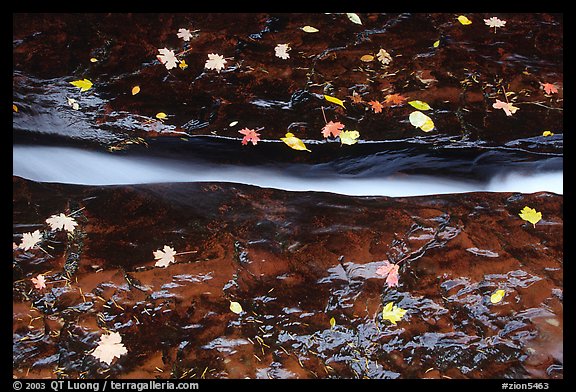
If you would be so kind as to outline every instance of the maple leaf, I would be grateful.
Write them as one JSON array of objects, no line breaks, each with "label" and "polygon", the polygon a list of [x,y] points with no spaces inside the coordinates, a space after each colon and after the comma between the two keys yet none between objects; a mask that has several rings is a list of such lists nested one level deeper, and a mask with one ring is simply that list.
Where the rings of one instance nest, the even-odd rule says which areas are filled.
[{"label": "maple leaf", "polygon": [[300,139],[296,137],[291,133],[286,133],[284,138],[280,138],[280,141],[281,140],[291,148],[297,150],[304,150],[310,152],[312,152],[305,145],[303,141]]},{"label": "maple leaf", "polygon": [[189,29],[181,28],[178,31],[177,36],[178,38],[182,38],[185,41],[190,41],[190,39],[192,36],[192,35]]},{"label": "maple leaf", "polygon": [[290,56],[288,52],[289,51],[292,49],[289,46],[289,44],[278,44],[275,48],[275,56],[284,59],[288,59]]},{"label": "maple leaf", "polygon": [[77,80],[69,83],[76,87],[80,88],[80,92],[83,92],[89,90],[93,85],[91,81],[87,79],[82,79],[84,80]]},{"label": "maple leaf", "polygon": [[379,267],[376,271],[376,274],[383,276],[381,277],[386,277],[386,282],[390,288],[398,285],[398,276],[399,266],[391,263],[387,261],[384,261],[384,264]]},{"label": "maple leaf", "polygon": [[32,278],[31,280],[34,285],[36,289],[41,290],[45,288],[46,288],[46,283],[45,278],[43,275],[39,274],[36,278]]},{"label": "maple leaf", "polygon": [[362,96],[355,91],[354,90],[352,94],[350,97],[353,103],[358,104],[363,102],[363,100]]},{"label": "maple leaf", "polygon": [[164,49],[158,49],[158,50],[160,54],[156,56],[160,62],[165,65],[165,67],[169,70],[176,67],[177,66],[178,60],[173,50],[170,50],[166,48],[162,48]]},{"label": "maple leaf", "polygon": [[339,122],[337,122],[329,121],[322,129],[322,133],[325,138],[328,138],[331,134],[333,137],[337,137],[345,126],[345,125]]},{"label": "maple leaf", "polygon": [[188,66],[186,62],[184,61],[186,60],[181,60],[178,65],[182,70],[185,70]]},{"label": "maple leaf", "polygon": [[387,65],[391,63],[392,61],[392,56],[385,50],[381,48],[376,55],[377,59],[384,65]]},{"label": "maple leaf", "polygon": [[527,206],[526,206],[520,211],[519,215],[522,219],[529,222],[533,224],[533,226],[541,220],[542,216],[541,212],[538,212],[534,209]]},{"label": "maple leaf", "polygon": [[77,222],[72,218],[61,213],[58,215],[53,215],[49,217],[46,221],[50,226],[52,230],[56,230],[61,229],[65,230],[69,232],[73,232],[75,230],[75,226],[77,226]]},{"label": "maple leaf", "polygon": [[390,302],[383,308],[382,317],[385,320],[389,320],[392,324],[396,325],[396,322],[401,320],[401,319],[405,314],[407,311],[394,305],[393,302]]},{"label": "maple leaf", "polygon": [[253,145],[256,145],[259,140],[260,142],[260,137],[259,139],[260,134],[255,131],[257,130],[247,129],[249,128],[245,128],[238,131],[238,132],[244,135],[245,135],[242,140],[242,145],[246,145],[249,143],[247,142],[252,142]]},{"label": "maple leaf", "polygon": [[37,230],[33,232],[23,233],[23,236],[21,244],[20,242],[19,248],[21,248],[26,251],[34,247],[37,243],[41,241],[41,234],[39,230]]},{"label": "maple leaf", "polygon": [[379,101],[371,100],[373,101],[369,101],[368,103],[371,107],[375,114],[376,113],[381,113],[383,108],[383,106]]},{"label": "maple leaf", "polygon": [[504,27],[506,23],[507,22],[496,17],[492,17],[488,19],[484,19],[485,24],[490,27],[494,27],[494,31],[496,34],[496,29],[500,27]]},{"label": "maple leaf", "polygon": [[171,263],[175,261],[174,257],[176,254],[175,250],[171,247],[167,245],[164,245],[163,250],[159,249],[153,252],[153,254],[156,260],[155,266],[160,267],[167,267]]},{"label": "maple leaf", "polygon": [[223,56],[218,54],[217,54],[212,53],[208,54],[208,59],[205,64],[205,68],[207,69],[211,69],[215,70],[219,73],[221,69],[225,68],[226,61]]},{"label": "maple leaf", "polygon": [[496,102],[493,104],[493,108],[499,109],[503,109],[507,116],[512,116],[519,108],[514,106],[510,103],[501,101],[497,99],[496,98]]},{"label": "maple leaf", "polygon": [[385,96],[385,103],[391,105],[391,106],[403,104],[406,100],[407,98],[399,94],[389,94]]},{"label": "maple leaf", "polygon": [[355,131],[341,131],[339,135],[340,140],[341,144],[352,145],[358,142],[357,138],[358,139],[360,135],[359,132],[354,130]]},{"label": "maple leaf", "polygon": [[549,83],[540,83],[546,94],[549,94],[558,93],[558,89],[556,85]]},{"label": "maple leaf", "polygon": [[115,357],[118,358],[122,355],[126,354],[127,350],[125,346],[121,343],[122,339],[121,335],[117,332],[113,332],[109,334],[103,334],[100,338],[98,345],[91,354],[92,355],[101,361],[106,363],[110,365]]}]

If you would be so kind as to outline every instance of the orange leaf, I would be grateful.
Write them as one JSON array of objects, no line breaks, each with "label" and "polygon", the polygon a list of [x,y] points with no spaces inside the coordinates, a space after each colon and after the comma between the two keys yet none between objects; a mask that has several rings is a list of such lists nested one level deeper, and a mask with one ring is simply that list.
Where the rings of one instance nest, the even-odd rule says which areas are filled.
[{"label": "orange leaf", "polygon": [[330,133],[333,137],[337,137],[340,134],[342,129],[344,129],[345,125],[339,122],[337,122],[329,121],[322,129],[322,133],[325,138],[330,137]]},{"label": "orange leaf", "polygon": [[238,131],[238,132],[246,136],[242,139],[242,145],[246,145],[249,143],[247,142],[252,142],[253,145],[256,145],[259,140],[260,142],[260,137],[259,139],[260,134],[256,132],[256,131],[252,129],[245,128]]},{"label": "orange leaf", "polygon": [[558,93],[558,89],[556,85],[549,83],[541,83],[541,86],[547,94],[549,94]]},{"label": "orange leaf", "polygon": [[405,102],[407,98],[399,94],[388,94],[390,95],[386,95],[385,100],[384,102],[392,106],[397,105],[401,105]]},{"label": "orange leaf", "polygon": [[381,113],[382,111],[383,106],[379,101],[375,101],[373,100],[368,102],[371,106],[372,108],[375,113]]}]

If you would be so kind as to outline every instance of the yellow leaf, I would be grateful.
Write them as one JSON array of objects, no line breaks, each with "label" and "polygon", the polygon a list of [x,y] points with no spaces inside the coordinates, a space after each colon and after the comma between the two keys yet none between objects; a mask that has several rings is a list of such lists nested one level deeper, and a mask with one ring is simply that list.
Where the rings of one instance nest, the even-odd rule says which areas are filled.
[{"label": "yellow leaf", "polygon": [[431,131],[434,129],[435,125],[432,119],[428,119],[420,128],[422,131],[427,132]]},{"label": "yellow leaf", "polygon": [[133,87],[131,91],[132,95],[135,95],[139,93],[140,91],[140,87],[137,85]]},{"label": "yellow leaf", "polygon": [[421,129],[423,131],[428,132],[434,129],[434,124],[431,118],[419,111],[415,111],[410,114],[409,119],[410,123],[414,126]]},{"label": "yellow leaf", "polygon": [[328,95],[324,95],[324,98],[328,101],[332,103],[339,105],[345,109],[345,107],[342,100],[339,99]]},{"label": "yellow leaf", "polygon": [[91,81],[87,79],[82,79],[84,80],[77,80],[69,83],[81,89],[79,90],[82,92],[86,91],[92,87],[93,85]]},{"label": "yellow leaf", "polygon": [[237,302],[233,301],[231,301],[229,306],[231,311],[237,314],[239,314],[242,312],[243,312],[242,306]]},{"label": "yellow leaf", "polygon": [[182,70],[186,69],[188,66],[185,61],[186,60],[181,60],[179,64],[178,65]]},{"label": "yellow leaf", "polygon": [[285,137],[279,139],[281,140],[291,148],[297,150],[304,150],[310,152],[312,151],[305,147],[305,145],[302,141],[302,140],[296,137],[291,133],[286,133]]},{"label": "yellow leaf", "polygon": [[491,295],[490,299],[491,303],[495,304],[500,302],[503,298],[505,294],[505,290],[499,289],[501,290],[497,290]]},{"label": "yellow leaf", "polygon": [[465,16],[463,15],[459,15],[457,19],[463,25],[468,25],[472,23],[472,21]]},{"label": "yellow leaf", "polygon": [[534,209],[527,206],[526,206],[520,211],[519,215],[522,219],[529,222],[533,224],[533,226],[541,220],[542,216],[541,212],[538,212]]},{"label": "yellow leaf", "polygon": [[346,13],[347,16],[349,20],[356,24],[362,24],[361,20],[357,14],[355,13]]},{"label": "yellow leaf", "polygon": [[393,306],[393,302],[390,302],[383,308],[382,317],[385,320],[389,320],[392,324],[396,325],[396,322],[401,320],[401,319],[404,315],[406,312],[406,310],[400,308],[394,305]]},{"label": "yellow leaf", "polygon": [[336,326],[336,321],[334,317],[333,316],[330,320],[330,324],[331,328],[334,328],[335,324]]},{"label": "yellow leaf", "polygon": [[340,139],[341,144],[352,145],[356,143],[360,135],[358,131],[341,131],[339,135],[338,135]]},{"label": "yellow leaf", "polygon": [[435,48],[439,47],[440,41],[441,40],[438,40],[433,43],[433,47]]},{"label": "yellow leaf", "polygon": [[361,56],[360,60],[364,62],[370,62],[374,60],[374,56],[372,55],[366,54],[368,55],[365,55]]},{"label": "yellow leaf", "polygon": [[544,131],[542,135],[545,136],[553,136],[554,134],[553,132],[549,131]]},{"label": "yellow leaf", "polygon": [[18,108],[14,103],[13,105],[13,110],[14,112],[18,112]]},{"label": "yellow leaf", "polygon": [[90,62],[94,63],[98,62],[98,59],[93,57],[91,59],[90,57]]},{"label": "yellow leaf", "polygon": [[418,100],[412,100],[414,101],[409,101],[408,104],[419,110],[429,110],[432,108],[426,102]]},{"label": "yellow leaf", "polygon": [[158,119],[162,120],[166,118],[167,116],[167,114],[163,112],[158,112],[160,113],[157,113],[155,117]]},{"label": "yellow leaf", "polygon": [[308,25],[301,28],[305,32],[310,33],[314,33],[319,31],[319,30],[311,26]]}]

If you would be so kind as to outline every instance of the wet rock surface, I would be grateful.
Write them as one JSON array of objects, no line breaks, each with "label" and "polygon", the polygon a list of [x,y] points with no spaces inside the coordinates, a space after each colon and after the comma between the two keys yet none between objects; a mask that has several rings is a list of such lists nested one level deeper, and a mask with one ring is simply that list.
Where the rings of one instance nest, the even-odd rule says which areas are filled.
[{"label": "wet rock surface", "polygon": [[[23,233],[39,229],[43,234],[39,247],[13,250],[13,373],[14,377],[164,378],[563,378],[563,197],[549,193],[475,193],[407,198],[349,197],[326,193],[290,192],[224,183],[167,184],[95,187],[37,183],[13,177],[13,242],[19,244]],[[119,332],[128,352],[108,366],[90,355],[105,331]],[[73,213],[78,225],[72,234],[48,229],[44,219],[61,212]],[[386,260],[399,266],[399,285],[390,288],[376,271]],[[168,244],[180,253],[168,267],[155,267],[153,252]],[[396,325],[382,319],[382,308],[390,301],[408,311]],[[542,212],[542,220],[534,226],[520,219],[518,213],[526,204]],[[30,279],[43,273],[48,287],[37,290]],[[502,301],[493,305],[489,297],[498,289],[506,290]],[[238,315],[229,309],[231,300],[240,303],[244,311]]]}]

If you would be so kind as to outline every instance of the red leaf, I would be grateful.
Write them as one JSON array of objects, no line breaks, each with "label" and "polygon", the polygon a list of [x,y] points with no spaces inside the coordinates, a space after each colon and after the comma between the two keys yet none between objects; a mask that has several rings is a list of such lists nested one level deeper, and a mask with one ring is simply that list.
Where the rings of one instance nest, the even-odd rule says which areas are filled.
[{"label": "red leaf", "polygon": [[259,140],[260,142],[260,137],[259,139],[260,134],[256,132],[256,131],[252,129],[244,128],[244,129],[237,131],[240,133],[246,136],[242,139],[242,143],[243,145],[247,145],[250,140],[255,146]]},{"label": "red leaf", "polygon": [[375,113],[381,113],[382,111],[383,106],[379,101],[375,101],[373,100],[368,102],[371,106],[372,108]]},{"label": "red leaf", "polygon": [[341,130],[345,128],[345,125],[339,122],[337,122],[329,121],[322,129],[322,133],[325,138],[329,137],[331,133],[333,137],[337,137],[340,134]]},{"label": "red leaf", "polygon": [[558,89],[556,85],[549,83],[541,83],[541,85],[545,92],[548,94],[558,93]]},{"label": "red leaf", "polygon": [[398,276],[399,266],[386,261],[383,262],[385,263],[376,270],[376,274],[383,276],[381,277],[386,277],[386,282],[390,288],[398,285]]}]

